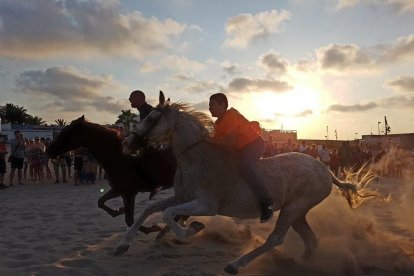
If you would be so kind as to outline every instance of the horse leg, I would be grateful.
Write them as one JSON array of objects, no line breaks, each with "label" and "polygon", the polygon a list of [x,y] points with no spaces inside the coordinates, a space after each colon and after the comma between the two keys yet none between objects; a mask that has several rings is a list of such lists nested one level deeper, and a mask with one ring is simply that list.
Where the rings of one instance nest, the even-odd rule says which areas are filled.
[{"label": "horse leg", "polygon": [[305,214],[292,223],[292,227],[299,235],[302,239],[305,245],[305,251],[303,255],[302,256],[303,259],[308,259],[312,254],[316,248],[318,244],[318,240],[315,234],[309,225],[306,219],[306,214]]},{"label": "horse leg", "polygon": [[101,197],[98,200],[98,207],[103,209],[104,210],[110,215],[113,217],[123,214],[123,209],[117,210],[115,210],[106,205],[105,206],[105,202],[113,198],[120,196],[120,193],[116,192],[112,189],[111,189]]},{"label": "horse leg", "polygon": [[180,202],[173,196],[154,203],[149,204],[140,214],[137,219],[124,235],[121,240],[117,245],[115,255],[119,255],[124,253],[128,250],[129,246],[129,242],[134,238],[136,233],[139,229],[145,220],[153,213],[163,211],[167,208],[176,205]]},{"label": "horse leg", "polygon": [[175,206],[167,208],[164,212],[164,220],[171,228],[176,234],[180,238],[185,238],[194,235],[203,229],[204,229],[204,225],[202,223],[194,221],[188,227],[184,227],[177,223],[174,219],[177,216],[214,216],[217,212],[206,204],[200,199],[197,199],[192,201],[188,202]]},{"label": "horse leg", "polygon": [[298,209],[293,206],[287,206],[282,208],[274,229],[267,239],[264,244],[242,256],[228,264],[224,269],[226,273],[233,274],[238,274],[240,267],[244,267],[256,258],[266,252],[283,243],[283,241],[289,228],[294,221],[299,217],[306,213],[309,210]]},{"label": "horse leg", "polygon": [[[135,198],[135,194],[131,196],[123,196],[125,215],[125,220],[126,224],[130,227],[134,222],[134,216]],[[159,232],[163,229],[156,224],[155,224],[150,227],[142,226],[140,226],[138,230],[147,235],[148,234],[154,232]]]},{"label": "horse leg", "polygon": [[[175,222],[180,223],[180,225],[184,227],[185,224],[184,224],[186,220],[188,220],[190,216],[176,216],[174,219]],[[161,239],[165,234],[171,230],[171,229],[168,224],[163,228],[163,229],[159,231],[159,233],[156,237],[156,239]]]}]

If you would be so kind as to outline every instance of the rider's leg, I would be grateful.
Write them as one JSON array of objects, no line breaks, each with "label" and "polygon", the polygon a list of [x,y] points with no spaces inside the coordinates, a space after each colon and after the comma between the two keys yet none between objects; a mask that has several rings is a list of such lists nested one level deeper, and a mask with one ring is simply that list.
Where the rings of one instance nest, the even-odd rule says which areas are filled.
[{"label": "rider's leg", "polygon": [[268,221],[272,218],[273,214],[273,200],[266,188],[263,182],[257,173],[255,167],[256,162],[258,161],[263,154],[265,150],[265,143],[261,137],[260,137],[247,145],[241,150],[240,171],[242,175],[247,181],[258,198],[260,203],[261,215],[261,222],[263,223]]}]

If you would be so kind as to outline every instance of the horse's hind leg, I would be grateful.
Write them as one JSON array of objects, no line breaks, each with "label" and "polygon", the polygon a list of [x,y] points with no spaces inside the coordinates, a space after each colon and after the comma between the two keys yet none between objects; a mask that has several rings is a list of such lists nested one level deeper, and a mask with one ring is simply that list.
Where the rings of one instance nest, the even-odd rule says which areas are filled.
[{"label": "horse's hind leg", "polygon": [[305,251],[303,255],[302,256],[303,259],[308,259],[312,254],[316,248],[318,244],[318,240],[315,234],[309,225],[306,219],[306,214],[302,216],[301,216],[295,221],[292,223],[292,227],[299,235],[302,239],[305,245]]},{"label": "horse's hind leg", "polygon": [[233,274],[238,274],[240,267],[244,267],[256,258],[266,252],[283,243],[283,241],[289,228],[293,222],[297,220],[297,218],[305,214],[308,210],[299,209],[286,206],[281,211],[276,224],[275,228],[272,232],[267,239],[264,244],[253,250],[233,261],[223,269],[228,273]]}]

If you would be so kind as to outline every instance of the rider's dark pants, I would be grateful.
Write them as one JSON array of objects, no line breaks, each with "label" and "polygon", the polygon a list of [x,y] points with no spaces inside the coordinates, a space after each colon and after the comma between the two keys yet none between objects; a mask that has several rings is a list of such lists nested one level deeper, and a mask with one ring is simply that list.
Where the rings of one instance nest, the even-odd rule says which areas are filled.
[{"label": "rider's dark pants", "polygon": [[242,175],[247,181],[258,198],[261,204],[273,205],[273,201],[268,192],[263,182],[256,171],[255,165],[260,158],[263,154],[265,150],[265,143],[262,137],[258,137],[257,139],[247,145],[240,151],[241,155],[239,166],[240,171]]}]

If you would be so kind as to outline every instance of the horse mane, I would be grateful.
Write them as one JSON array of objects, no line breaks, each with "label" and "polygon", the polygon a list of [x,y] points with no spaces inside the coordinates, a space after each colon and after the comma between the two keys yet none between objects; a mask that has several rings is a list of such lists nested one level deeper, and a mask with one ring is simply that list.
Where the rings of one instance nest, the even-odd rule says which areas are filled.
[{"label": "horse mane", "polygon": [[213,122],[210,117],[205,113],[193,108],[189,103],[181,102],[176,102],[169,105],[173,108],[183,112],[188,115],[194,120],[197,121],[210,132],[213,130]]},{"label": "horse mane", "polygon": [[121,139],[119,135],[119,132],[114,129],[109,128],[105,126],[104,126],[84,120],[83,123],[84,121],[85,126],[86,126],[90,129],[94,130],[98,132],[102,132],[107,136],[114,139],[116,141],[120,143],[121,141]]}]

